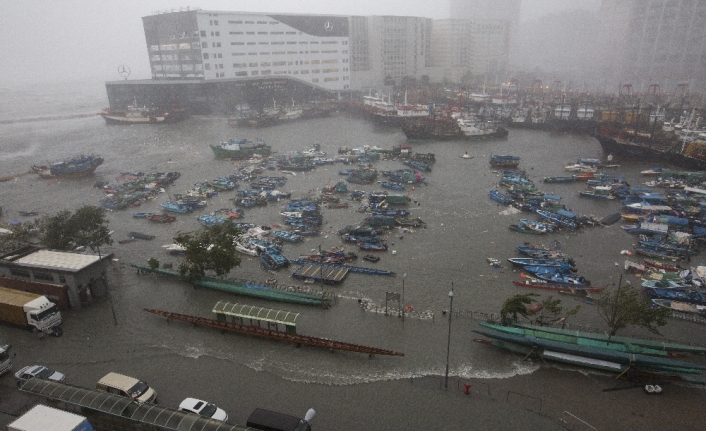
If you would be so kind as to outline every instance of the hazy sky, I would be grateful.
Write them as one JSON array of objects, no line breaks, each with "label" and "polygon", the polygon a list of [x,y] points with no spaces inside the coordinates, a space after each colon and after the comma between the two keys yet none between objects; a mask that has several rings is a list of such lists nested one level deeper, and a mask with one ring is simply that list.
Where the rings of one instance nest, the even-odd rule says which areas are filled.
[{"label": "hazy sky", "polygon": [[[116,68],[124,63],[132,69],[131,79],[150,79],[149,65],[141,18],[155,12],[188,6],[205,10],[351,15],[384,15],[419,16],[440,19],[448,18],[448,1],[412,0],[395,1],[367,0],[346,1],[316,0],[201,0],[193,4],[162,0],[122,0],[116,1],[87,0],[0,0],[0,38],[3,42],[0,76],[5,84],[38,81],[61,81],[84,79],[105,81],[120,79]],[[582,7],[596,10],[601,0],[522,0],[522,21],[533,20],[551,12]]]}]

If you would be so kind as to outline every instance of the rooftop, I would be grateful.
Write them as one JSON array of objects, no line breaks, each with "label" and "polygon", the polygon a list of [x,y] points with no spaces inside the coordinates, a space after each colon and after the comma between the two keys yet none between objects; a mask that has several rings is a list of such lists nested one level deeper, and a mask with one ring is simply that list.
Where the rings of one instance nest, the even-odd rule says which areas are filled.
[{"label": "rooftop", "polygon": [[57,251],[45,250],[39,250],[15,260],[14,262],[23,266],[40,268],[66,270],[73,271],[78,271],[89,266],[94,263],[99,261],[99,256]]}]

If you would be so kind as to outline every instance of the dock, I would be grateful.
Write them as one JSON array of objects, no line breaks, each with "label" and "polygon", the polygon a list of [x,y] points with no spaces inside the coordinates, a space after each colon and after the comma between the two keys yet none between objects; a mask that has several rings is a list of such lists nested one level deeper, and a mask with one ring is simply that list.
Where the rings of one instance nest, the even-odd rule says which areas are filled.
[{"label": "dock", "polygon": [[350,270],[347,268],[340,266],[335,266],[316,263],[305,263],[291,275],[293,278],[301,280],[312,280],[330,285],[338,285],[344,280]]},{"label": "dock", "polygon": [[305,345],[335,350],[347,351],[370,354],[370,356],[375,355],[404,356],[404,354],[399,352],[356,344],[327,339],[271,329],[262,326],[248,325],[232,322],[212,319],[154,309],[146,308],[142,310],[170,319],[183,321],[195,325],[214,328],[216,329],[259,337],[295,343],[298,346]]}]

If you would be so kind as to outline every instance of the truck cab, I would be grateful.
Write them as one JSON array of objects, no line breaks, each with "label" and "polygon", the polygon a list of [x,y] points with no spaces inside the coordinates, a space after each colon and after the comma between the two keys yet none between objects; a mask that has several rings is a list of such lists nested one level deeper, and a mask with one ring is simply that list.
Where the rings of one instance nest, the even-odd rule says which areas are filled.
[{"label": "truck cab", "polygon": [[61,324],[62,320],[61,314],[56,305],[43,296],[41,296],[27,303],[23,307],[27,317],[27,324],[36,328],[41,331],[48,331]]},{"label": "truck cab", "polygon": [[12,368],[12,363],[9,355],[9,351],[10,345],[0,345],[0,376]]}]

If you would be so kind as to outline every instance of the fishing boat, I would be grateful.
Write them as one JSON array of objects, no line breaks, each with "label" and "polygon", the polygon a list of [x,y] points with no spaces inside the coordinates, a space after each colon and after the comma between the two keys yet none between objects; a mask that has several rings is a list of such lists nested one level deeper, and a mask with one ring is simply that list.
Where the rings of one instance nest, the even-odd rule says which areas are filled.
[{"label": "fishing boat", "polygon": [[552,223],[548,223],[527,219],[520,219],[519,224],[527,227],[527,228],[540,233],[547,233],[554,232],[555,227]]},{"label": "fishing boat", "polygon": [[269,270],[274,270],[285,267],[288,267],[290,262],[280,251],[273,247],[268,247],[266,250],[260,253],[260,259],[262,264]]},{"label": "fishing boat", "polygon": [[522,287],[547,290],[558,291],[573,290],[587,292],[598,292],[604,289],[603,287],[588,286],[569,283],[552,282],[532,277],[526,277],[521,280],[514,280],[512,281],[514,285]]},{"label": "fishing boat", "polygon": [[32,165],[32,170],[42,178],[46,179],[65,178],[79,178],[93,173],[104,161],[102,157],[95,155],[79,155],[74,157],[53,163],[47,166]]},{"label": "fishing boat", "polygon": [[251,141],[247,139],[232,139],[228,141],[223,141],[218,144],[210,144],[210,147],[216,157],[222,157],[238,159],[242,159],[249,158],[255,155],[268,156],[271,154],[271,147],[265,144],[263,140]]},{"label": "fishing boat", "polygon": [[511,197],[496,190],[490,190],[489,192],[489,196],[491,199],[504,205],[509,205],[513,203],[514,199]]},{"label": "fishing boat", "polygon": [[573,230],[577,229],[578,226],[575,220],[569,217],[556,213],[544,210],[536,210],[537,214],[543,219],[547,220],[553,224],[566,228]]},{"label": "fishing boat", "polygon": [[158,223],[170,223],[176,221],[176,217],[165,213],[161,213],[163,214],[150,214],[145,217],[147,220]]},{"label": "fishing boat", "polygon": [[596,186],[589,190],[585,191],[578,191],[578,194],[582,197],[586,197],[595,199],[608,200],[612,200],[616,198],[612,194],[612,187],[608,186]]},{"label": "fishing boat", "polygon": [[145,124],[168,123],[173,123],[181,121],[187,117],[186,110],[178,108],[165,109],[143,106],[138,106],[136,100],[132,105],[128,105],[125,110],[104,109],[100,114],[108,125],[124,125]]},{"label": "fishing boat", "polygon": [[564,183],[577,182],[577,178],[575,174],[570,176],[561,176],[545,177],[542,182],[549,183]]},{"label": "fishing boat", "polygon": [[656,258],[668,259],[674,261],[682,260],[683,257],[672,252],[661,250],[659,250],[647,247],[635,247],[636,253],[645,256],[649,257]]},{"label": "fishing boat", "polygon": [[703,292],[692,289],[668,288],[647,287],[643,287],[643,292],[651,298],[674,300],[687,303],[701,305],[706,305],[706,296]]},{"label": "fishing boat", "polygon": [[184,214],[188,213],[192,211],[193,207],[189,205],[168,201],[160,204],[164,209],[166,211],[177,213]]},{"label": "fishing boat", "polygon": [[519,224],[511,224],[508,226],[510,230],[521,233],[536,235],[541,235],[545,233],[547,233],[531,229],[525,225],[521,224],[517,223]]},{"label": "fishing boat", "polygon": [[706,305],[702,305],[694,304],[683,302],[667,299],[661,299],[655,298],[651,300],[657,306],[669,309],[673,311],[690,314],[701,315],[706,315]]},{"label": "fishing boat", "polygon": [[363,259],[370,262],[378,262],[380,259],[380,257],[378,256],[368,254],[363,256]]},{"label": "fishing boat", "polygon": [[570,258],[508,258],[507,260],[515,266],[517,267],[534,266],[558,266],[567,265],[571,267],[575,267],[575,261]]},{"label": "fishing boat", "polygon": [[278,238],[288,242],[295,243],[302,241],[304,239],[303,236],[293,232],[280,230],[273,230],[272,233]]},{"label": "fishing boat", "polygon": [[549,273],[546,274],[542,273],[536,273],[535,276],[546,281],[558,283],[564,283],[568,285],[590,285],[590,281],[582,276],[573,275],[569,274]]},{"label": "fishing boat", "polygon": [[130,232],[127,234],[128,238],[142,239],[145,240],[151,240],[155,238],[155,236],[150,234],[146,234],[138,232]]},{"label": "fishing boat", "polygon": [[386,251],[389,247],[385,244],[366,242],[358,241],[360,242],[357,242],[358,247],[362,250],[371,251]]},{"label": "fishing boat", "polygon": [[677,265],[670,265],[666,263],[656,261],[648,259],[643,260],[644,265],[648,267],[658,269],[667,272],[677,272],[681,271],[685,269]]},{"label": "fishing boat", "polygon": [[647,280],[642,282],[641,286],[649,288],[653,287],[657,287],[661,289],[689,289],[694,287],[693,285],[684,283],[674,280]]},{"label": "fishing boat", "polygon": [[528,245],[521,246],[516,246],[516,250],[520,253],[534,258],[565,258],[567,257],[565,253],[559,250],[555,250],[546,248]]},{"label": "fishing boat", "polygon": [[557,265],[527,265],[523,267],[523,270],[532,274],[537,275],[549,275],[556,274],[560,275],[565,274],[569,274],[576,271],[575,267],[567,263],[561,263]]},{"label": "fishing boat", "polygon": [[491,155],[489,164],[494,167],[501,167],[506,168],[504,167],[514,168],[518,166],[520,161],[520,157],[516,156],[506,155]]}]

